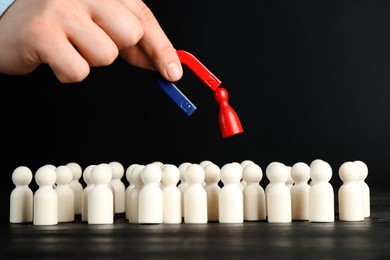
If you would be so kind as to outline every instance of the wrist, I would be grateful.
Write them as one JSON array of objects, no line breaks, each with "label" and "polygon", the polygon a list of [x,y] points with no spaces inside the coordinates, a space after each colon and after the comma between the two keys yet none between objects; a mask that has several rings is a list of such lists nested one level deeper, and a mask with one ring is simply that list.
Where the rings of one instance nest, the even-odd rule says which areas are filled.
[{"label": "wrist", "polygon": [[5,12],[13,3],[16,0],[0,0],[0,19],[1,17]]}]

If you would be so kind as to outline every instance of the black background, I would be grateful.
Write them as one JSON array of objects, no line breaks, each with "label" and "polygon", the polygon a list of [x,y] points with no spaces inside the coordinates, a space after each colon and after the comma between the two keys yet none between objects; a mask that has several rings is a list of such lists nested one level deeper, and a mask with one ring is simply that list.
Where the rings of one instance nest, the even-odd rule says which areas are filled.
[{"label": "black background", "polygon": [[133,163],[145,164],[156,161],[178,165],[184,161],[195,162],[210,160],[221,166],[231,161],[253,160],[262,167],[265,180],[265,168],[271,161],[280,161],[290,166],[299,161],[308,163],[319,158],[329,162],[333,170],[332,182],[336,192],[339,185],[338,167],[347,160],[363,160],[370,170],[366,182],[372,187],[387,187],[389,182],[390,108],[390,1],[185,1],[165,0],[161,1],[146,1],[175,47],[192,53],[222,81],[222,86],[229,91],[229,102],[240,117],[244,130],[243,134],[223,139],[218,126],[218,106],[211,91],[184,66],[184,77],[176,84],[199,109],[190,117],[186,117],[158,87],[154,72],[133,67],[119,58],[109,67],[92,68],[89,77],[79,84],[61,84],[44,64],[32,73],[22,76],[0,75],[2,128],[1,135],[1,185],[3,206],[7,209],[10,192],[14,186],[11,180],[12,171],[19,165],[29,166],[34,173],[37,168],[47,163],[59,165],[74,161],[84,168],[89,165],[116,160],[126,167]]}]

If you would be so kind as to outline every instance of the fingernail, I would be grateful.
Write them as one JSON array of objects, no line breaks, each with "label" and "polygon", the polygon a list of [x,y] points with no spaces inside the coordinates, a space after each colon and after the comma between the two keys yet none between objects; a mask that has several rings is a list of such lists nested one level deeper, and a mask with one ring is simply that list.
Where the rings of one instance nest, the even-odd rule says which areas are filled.
[{"label": "fingernail", "polygon": [[181,76],[181,72],[180,67],[177,63],[173,62],[171,62],[167,67],[167,71],[168,77],[172,80],[178,80]]}]

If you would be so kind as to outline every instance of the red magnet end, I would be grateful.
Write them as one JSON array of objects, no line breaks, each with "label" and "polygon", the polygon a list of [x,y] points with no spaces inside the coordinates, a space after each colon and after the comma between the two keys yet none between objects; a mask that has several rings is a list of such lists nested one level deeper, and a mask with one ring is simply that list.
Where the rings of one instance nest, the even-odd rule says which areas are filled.
[{"label": "red magnet end", "polygon": [[178,58],[179,56],[180,62],[184,64],[202,80],[204,84],[214,91],[217,88],[221,85],[221,81],[198,60],[195,56],[190,53],[186,51],[181,50],[177,50]]},{"label": "red magnet end", "polygon": [[235,111],[233,109],[228,103],[228,93],[226,89],[222,88],[217,88],[214,93],[214,97],[220,107],[219,112],[219,122],[221,131],[224,138],[237,134],[242,133],[243,129],[240,120],[237,115]]}]

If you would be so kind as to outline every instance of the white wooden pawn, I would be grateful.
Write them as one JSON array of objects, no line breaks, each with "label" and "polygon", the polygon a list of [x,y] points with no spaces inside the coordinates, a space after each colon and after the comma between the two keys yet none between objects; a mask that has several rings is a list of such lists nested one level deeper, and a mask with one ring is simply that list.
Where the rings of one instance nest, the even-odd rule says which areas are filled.
[{"label": "white wooden pawn", "polygon": [[370,217],[370,189],[368,185],[365,181],[368,175],[368,169],[367,165],[363,161],[357,160],[353,162],[358,166],[358,167],[360,171],[360,175],[359,184],[362,190],[363,213],[363,214],[365,218]]},{"label": "white wooden pawn", "polygon": [[[314,159],[309,165],[309,167],[311,167],[316,163],[324,160],[320,159]],[[309,184],[311,187],[314,183],[315,182],[311,179],[309,179]]]},{"label": "white wooden pawn", "polygon": [[208,222],[207,215],[207,194],[202,184],[205,178],[205,173],[203,167],[198,164],[190,164],[186,169],[185,178],[188,183],[187,187],[184,191],[184,223],[202,224]]},{"label": "white wooden pawn", "polygon": [[130,194],[131,190],[136,186],[131,181],[132,176],[131,178],[132,171],[135,167],[139,165],[139,164],[134,163],[136,164],[131,164],[126,170],[125,177],[126,175],[126,180],[127,180],[129,184],[126,188],[125,193],[125,217],[128,221],[129,218],[130,206]]},{"label": "white wooden pawn", "polygon": [[339,176],[343,183],[340,187],[338,191],[339,218],[340,221],[360,221],[364,220],[363,210],[362,193],[360,185],[358,181],[360,180],[360,170],[356,164],[349,161],[342,164],[339,169]]},{"label": "white wooden pawn", "polygon": [[163,223],[168,224],[177,224],[182,222],[181,209],[181,191],[177,186],[180,180],[180,172],[177,166],[170,164],[165,164],[162,168],[162,179],[161,181],[163,185],[162,191],[163,193]]},{"label": "white wooden pawn", "polygon": [[57,194],[53,187],[56,181],[56,172],[54,168],[47,166],[42,166],[36,171],[35,176],[35,181],[39,187],[35,192],[33,198],[33,225],[54,225],[58,224],[58,201]]},{"label": "white wooden pawn", "polygon": [[120,162],[114,161],[113,161],[109,163],[109,164],[112,170],[112,178],[110,182],[111,186],[113,187],[114,193],[114,213],[124,213],[125,211],[125,192],[126,188],[123,182],[122,183],[122,178],[124,174],[125,171],[123,166]]},{"label": "white wooden pawn", "polygon": [[199,163],[201,167],[202,165],[203,168],[209,164],[212,164],[213,162],[209,160],[204,160]]},{"label": "white wooden pawn", "polygon": [[115,191],[113,185],[111,183],[113,174],[112,171],[112,167],[108,164],[110,163],[100,163],[100,165],[105,167],[108,169],[106,170],[110,172],[110,174],[111,178],[108,184],[108,187],[111,191],[113,195],[113,203],[114,207],[113,208],[113,213],[115,217]]},{"label": "white wooden pawn", "polygon": [[204,187],[206,191],[207,197],[207,205],[208,221],[211,222],[218,222],[219,218],[219,195],[221,188],[219,185],[220,177],[220,168],[217,164],[212,163],[210,164],[209,164],[204,167],[205,175],[205,181],[206,185]]},{"label": "white wooden pawn", "polygon": [[289,174],[288,169],[283,163],[275,162],[268,167],[266,174],[271,184],[267,191],[267,211],[268,219],[267,219],[269,223],[288,223],[292,221],[291,204],[291,196],[290,189],[286,186],[286,182]]},{"label": "white wooden pawn", "polygon": [[56,186],[55,190],[57,194],[58,202],[58,222],[72,222],[75,220],[74,193],[72,189],[69,185],[73,178],[73,174],[71,169],[68,166],[62,165],[55,168],[56,174]]},{"label": "white wooden pawn", "polygon": [[237,183],[237,184],[240,188],[242,192],[243,191],[245,186],[246,186],[246,182],[243,180],[243,176],[242,172],[243,168],[241,164],[237,162],[230,162],[232,163],[227,163],[237,168],[238,171],[239,169],[240,174],[240,178],[238,182]]},{"label": "white wooden pawn", "polygon": [[126,191],[129,187],[130,189],[131,190],[134,186],[134,184],[130,182],[131,178],[131,174],[133,169],[140,164],[134,163],[127,167],[125,174],[126,179],[128,183],[128,186],[126,187]]},{"label": "white wooden pawn", "polygon": [[140,189],[139,194],[138,219],[138,224],[161,224],[163,220],[163,194],[161,189],[159,186],[162,176],[162,171],[159,165],[152,163],[146,165],[143,169],[141,173],[141,179],[144,184],[142,188]]},{"label": "white wooden pawn", "polygon": [[291,190],[292,186],[294,185],[294,181],[291,176],[291,168],[293,167],[289,166],[286,166],[288,171],[288,177],[286,182],[286,186]]},{"label": "white wooden pawn", "polygon": [[[212,164],[213,164],[213,162],[209,160],[204,160],[200,162],[199,165],[202,166],[203,170],[207,165]],[[206,182],[204,181],[203,181],[202,186],[204,187],[206,186]]]},{"label": "white wooden pawn", "polygon": [[238,185],[242,176],[242,171],[241,166],[237,167],[237,165],[233,163],[227,163],[221,167],[220,173],[220,177],[223,184],[219,196],[219,223],[243,223],[244,219],[244,215],[243,194],[241,187]]},{"label": "white wooden pawn", "polygon": [[186,189],[188,185],[186,178],[186,170],[189,165],[191,165],[191,163],[189,162],[182,162],[178,167],[180,174],[180,181],[178,185],[179,190],[180,188],[182,200],[181,204],[182,218],[184,218],[184,192]]},{"label": "white wooden pawn", "polygon": [[268,184],[266,186],[264,190],[265,192],[265,196],[266,210],[266,214],[268,217],[267,206],[267,193],[269,189],[269,188],[274,184],[269,181],[268,177],[270,170],[271,169],[273,164],[278,163],[280,162],[272,162],[268,164],[265,171],[266,172],[266,176],[268,180]]},{"label": "white wooden pawn", "polygon": [[141,177],[141,173],[145,165],[136,165],[132,171],[131,177],[130,181],[135,185],[133,189],[130,192],[128,202],[127,200],[128,205],[127,210],[128,208],[128,219],[129,223],[136,224],[138,224],[139,198],[139,193],[143,185],[143,183]]},{"label": "white wooden pawn", "polygon": [[[56,166],[52,164],[45,164],[44,167],[49,167],[55,170],[56,168]],[[56,183],[54,183],[53,187],[55,190],[56,184]]]},{"label": "white wooden pawn", "polygon": [[71,170],[73,174],[73,178],[70,184],[70,186],[72,189],[74,193],[74,211],[76,215],[81,214],[82,212],[82,195],[83,187],[81,183],[79,181],[81,177],[83,172],[82,168],[78,163],[74,162],[70,162],[66,164]]},{"label": "white wooden pawn", "polygon": [[309,193],[309,222],[334,222],[334,193],[333,188],[329,181],[331,180],[332,174],[332,169],[327,161],[318,160],[314,163],[310,164],[310,175],[312,180],[312,184]]},{"label": "white wooden pawn", "polygon": [[280,164],[280,162],[278,162],[274,161],[274,162],[269,163],[266,168],[265,173],[266,171],[266,176],[269,182],[268,183],[265,188],[265,194],[267,197],[267,192],[269,188],[274,184],[270,182],[268,176],[270,171],[273,171],[271,170],[274,164]]},{"label": "white wooden pawn", "polygon": [[86,184],[86,186],[83,190],[82,195],[82,220],[83,222],[87,222],[88,220],[88,196],[89,192],[93,189],[94,185],[91,180],[91,171],[95,165],[90,165],[86,167],[83,172],[83,179]]},{"label": "white wooden pawn", "polygon": [[[252,160],[243,160],[240,164],[242,169],[243,171],[243,169],[246,165],[254,163]],[[247,184],[243,178],[241,180],[241,184],[243,185],[243,189]]]},{"label": "white wooden pawn", "polygon": [[246,165],[254,163],[254,161],[250,160],[244,160],[240,163],[242,167],[243,169]]},{"label": "white wooden pawn", "polygon": [[10,195],[10,213],[9,217],[10,223],[27,223],[32,222],[33,218],[33,193],[29,186],[32,180],[32,172],[29,167],[23,166],[19,166],[15,168],[12,174],[12,180],[15,186]]},{"label": "white wooden pawn", "polygon": [[260,186],[260,182],[263,178],[263,174],[262,170],[260,166],[254,163],[250,163],[243,167],[243,178],[247,184],[243,190],[244,210],[244,221],[255,221],[266,220],[266,211],[265,194],[264,189]]},{"label": "white wooden pawn", "polygon": [[52,164],[46,164],[43,166],[47,167],[45,166],[50,167],[55,170],[56,168],[56,166]]},{"label": "white wooden pawn", "polygon": [[297,162],[292,166],[291,171],[291,177],[294,183],[290,190],[291,192],[291,200],[292,216],[292,220],[309,220],[309,196],[310,186],[308,182],[310,178],[310,169],[309,165],[303,162]]},{"label": "white wooden pawn", "polygon": [[165,164],[160,161],[155,161],[151,164],[153,164],[161,168],[161,167],[165,166],[163,165]]},{"label": "white wooden pawn", "polygon": [[113,193],[109,186],[109,182],[111,181],[112,177],[112,172],[110,167],[107,167],[107,164],[102,163],[95,166],[91,171],[91,181],[94,186],[92,190],[88,193],[88,224],[112,224],[114,221],[114,204]]}]

